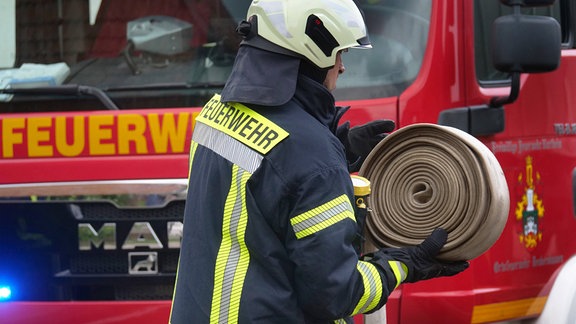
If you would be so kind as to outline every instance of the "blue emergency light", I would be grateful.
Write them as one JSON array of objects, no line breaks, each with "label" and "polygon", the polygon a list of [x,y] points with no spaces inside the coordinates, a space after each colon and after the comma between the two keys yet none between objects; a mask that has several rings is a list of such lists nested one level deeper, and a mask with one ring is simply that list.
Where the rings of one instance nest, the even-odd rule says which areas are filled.
[{"label": "blue emergency light", "polygon": [[10,286],[6,285],[0,285],[0,302],[10,300],[12,294],[12,290]]}]

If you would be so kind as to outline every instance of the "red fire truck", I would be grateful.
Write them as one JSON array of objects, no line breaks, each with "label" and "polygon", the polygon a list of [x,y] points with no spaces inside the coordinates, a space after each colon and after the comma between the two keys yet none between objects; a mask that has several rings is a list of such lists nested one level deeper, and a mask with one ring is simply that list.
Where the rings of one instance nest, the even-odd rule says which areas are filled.
[{"label": "red fire truck", "polygon": [[[182,217],[187,186],[188,152],[195,117],[202,105],[215,93],[219,93],[231,69],[239,41],[234,30],[248,8],[249,0],[3,0],[0,6],[0,24],[3,29],[0,56],[0,323],[167,323],[182,231]],[[343,57],[347,69],[334,93],[339,104],[353,106],[343,119],[355,125],[382,118],[395,120],[399,128],[416,123],[434,123],[456,127],[476,136],[494,153],[501,165],[508,183],[511,206],[503,233],[491,249],[472,261],[470,269],[455,277],[401,285],[393,294],[380,317],[355,317],[357,323],[413,323],[468,323],[538,321],[545,323],[574,323],[576,319],[576,241],[572,236],[576,231],[576,4],[570,0],[359,0],[374,49],[367,51],[350,51]]]}]

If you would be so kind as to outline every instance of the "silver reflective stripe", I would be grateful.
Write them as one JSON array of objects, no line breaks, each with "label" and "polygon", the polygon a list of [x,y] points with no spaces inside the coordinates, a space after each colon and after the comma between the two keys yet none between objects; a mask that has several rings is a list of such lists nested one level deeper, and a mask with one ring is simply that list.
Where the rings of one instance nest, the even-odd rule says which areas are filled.
[{"label": "silver reflective stripe", "polygon": [[357,266],[362,270],[361,272],[363,276],[367,281],[369,285],[368,286],[367,288],[365,285],[365,289],[369,291],[368,297],[364,302],[364,304],[360,309],[358,313],[364,313],[374,298],[375,296],[374,292],[376,291],[376,280],[377,279],[372,276],[370,271],[365,263],[361,262],[359,262]]},{"label": "silver reflective stripe", "polygon": [[197,122],[193,133],[193,140],[199,144],[208,148],[229,161],[237,165],[243,169],[251,173],[258,169],[263,159],[263,156],[226,134],[208,126],[200,122]]},{"label": "silver reflective stripe", "polygon": [[340,221],[348,218],[355,222],[354,213],[351,204],[347,195],[344,194],[330,201],[307,212],[301,214],[291,219],[291,223],[297,238],[300,239],[326,228]]},{"label": "silver reflective stripe", "polygon": [[354,310],[352,315],[363,313],[373,310],[377,306],[381,299],[383,289],[382,287],[382,283],[379,272],[373,264],[363,261],[359,261],[357,265],[357,269],[361,275],[364,288],[364,292]]},{"label": "silver reflective stripe", "polygon": [[398,261],[388,261],[389,264],[395,276],[397,282],[396,283],[395,288],[403,282],[407,277],[407,267],[402,263]]},{"label": "silver reflective stripe", "polygon": [[245,196],[246,183],[251,175],[234,164],[232,170],[232,183],[224,207],[222,237],[215,266],[214,283],[210,320],[210,324],[225,324],[238,322],[240,301],[250,260],[250,255],[245,242],[245,235],[248,219]]},{"label": "silver reflective stripe", "polygon": [[[225,269],[222,287],[222,297],[220,307],[220,323],[228,323],[228,313],[230,305],[231,294],[234,292],[232,288],[241,252],[241,247],[239,243],[244,240],[239,238],[238,232],[239,226],[238,226],[242,210],[244,208],[243,201],[243,196],[240,194],[236,194],[233,204],[228,232],[230,236],[231,244],[227,262]],[[234,184],[236,184],[238,193],[243,189],[239,187],[245,184],[241,181],[243,172],[241,171],[235,174]]]}]

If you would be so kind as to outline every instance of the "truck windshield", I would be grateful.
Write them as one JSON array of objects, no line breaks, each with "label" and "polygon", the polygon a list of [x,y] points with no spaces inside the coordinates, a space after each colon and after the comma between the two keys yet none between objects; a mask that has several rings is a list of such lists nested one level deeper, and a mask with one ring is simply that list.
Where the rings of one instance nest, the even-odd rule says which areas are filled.
[{"label": "truck windshield", "polygon": [[[100,89],[121,109],[200,106],[223,86],[231,70],[240,40],[234,31],[238,22],[245,18],[250,0],[59,0],[55,1],[15,0],[16,40],[16,55],[13,68],[0,70],[2,82],[0,90],[68,85],[78,85]],[[427,0],[363,0],[357,2],[365,15],[368,30],[373,46],[372,50],[351,50],[343,57],[347,72],[342,77],[334,94],[338,100],[397,96],[414,80],[419,70],[427,42],[431,2]],[[0,93],[0,111],[31,111],[62,110],[106,109],[98,99],[82,95],[68,96],[59,91],[51,93],[45,89],[39,93],[29,92],[12,94]]]}]

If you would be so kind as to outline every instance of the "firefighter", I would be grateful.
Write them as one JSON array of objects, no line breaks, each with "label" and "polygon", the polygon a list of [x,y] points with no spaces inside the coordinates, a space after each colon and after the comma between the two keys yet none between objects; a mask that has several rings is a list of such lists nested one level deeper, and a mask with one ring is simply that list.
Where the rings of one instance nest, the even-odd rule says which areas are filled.
[{"label": "firefighter", "polygon": [[434,258],[446,241],[446,231],[437,228],[422,244],[412,247],[383,249],[377,252],[359,257],[353,243],[359,231],[352,202],[354,197],[345,149],[359,142],[370,149],[390,127],[390,122],[369,123],[368,127],[339,131],[343,144],[335,134],[343,109],[336,108],[332,93],[339,74],[344,71],[341,56],[350,48],[371,48],[361,13],[352,0],[254,0],[248,10],[247,20],[240,23],[237,30],[243,37],[232,72],[221,94],[208,101],[197,117],[191,148],[188,193],[184,219],[184,231],[170,319],[170,323],[347,323],[356,314],[373,312],[383,306],[391,292],[402,283],[453,275],[467,268],[468,262],[445,263]]}]

